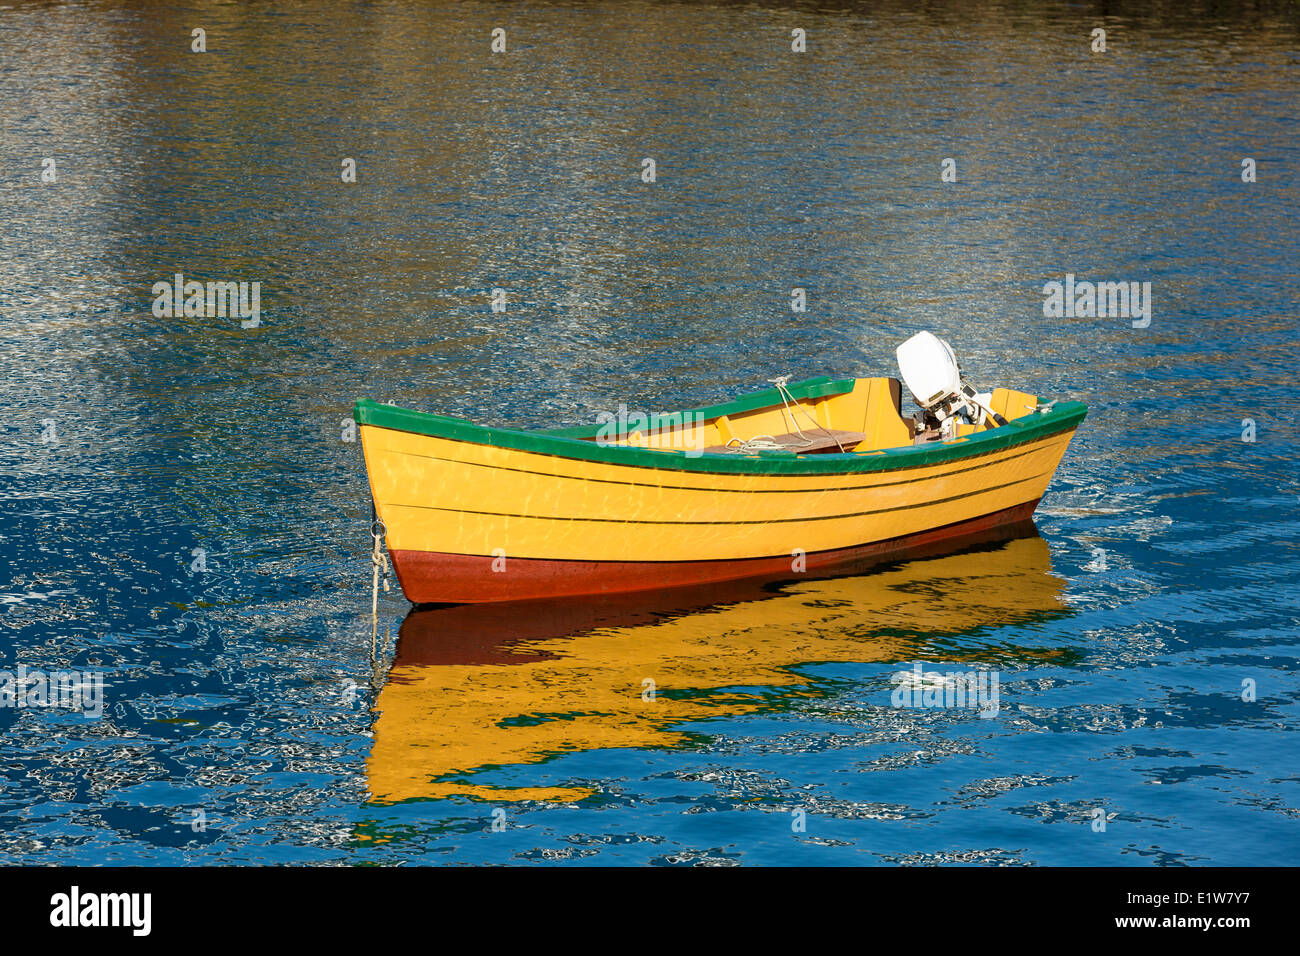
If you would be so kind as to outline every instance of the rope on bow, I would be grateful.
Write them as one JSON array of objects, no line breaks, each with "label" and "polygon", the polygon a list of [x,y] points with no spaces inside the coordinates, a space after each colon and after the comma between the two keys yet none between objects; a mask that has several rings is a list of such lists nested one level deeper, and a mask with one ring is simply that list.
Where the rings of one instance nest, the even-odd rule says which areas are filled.
[{"label": "rope on bow", "polygon": [[372,521],[371,534],[373,541],[373,548],[371,557],[373,573],[372,590],[372,613],[377,615],[377,604],[379,587],[382,579],[383,592],[388,593],[390,589],[387,575],[390,567],[389,562],[383,547],[383,540],[386,530],[384,523],[377,518]]},{"label": "rope on bow", "polygon": [[386,531],[384,524],[374,513],[372,504],[372,521],[370,531],[373,541],[372,556],[372,660],[374,656],[376,645],[378,621],[378,597],[381,580],[385,594],[389,591],[388,573],[389,563],[382,544]]}]

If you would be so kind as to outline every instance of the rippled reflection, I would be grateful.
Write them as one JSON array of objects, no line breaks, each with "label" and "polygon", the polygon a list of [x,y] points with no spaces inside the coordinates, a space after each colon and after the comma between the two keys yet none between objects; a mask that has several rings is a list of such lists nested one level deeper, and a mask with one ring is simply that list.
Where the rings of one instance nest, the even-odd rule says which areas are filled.
[{"label": "rippled reflection", "polygon": [[[1064,651],[1008,645],[985,646],[977,656],[949,656],[936,647],[945,639],[991,627],[1020,625],[1065,614],[1061,579],[1051,574],[1048,546],[1029,524],[1001,535],[1008,540],[954,553],[913,560],[858,576],[703,590],[684,595],[630,596],[598,602],[535,602],[412,610],[401,626],[395,658],[378,700],[374,747],[367,765],[371,792],[380,802],[464,795],[496,800],[578,800],[593,794],[588,786],[505,788],[476,780],[485,769],[512,764],[535,764],[565,753],[606,748],[682,746],[692,721],[748,714],[821,692],[792,667],[810,662],[931,660],[1061,662]],[[655,700],[644,700],[645,680],[654,681]]]}]

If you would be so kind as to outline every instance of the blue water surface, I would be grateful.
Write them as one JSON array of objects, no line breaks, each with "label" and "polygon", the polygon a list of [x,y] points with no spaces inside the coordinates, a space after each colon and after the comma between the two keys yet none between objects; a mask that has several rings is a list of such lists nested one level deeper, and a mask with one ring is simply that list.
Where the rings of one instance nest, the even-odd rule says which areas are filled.
[{"label": "blue water surface", "polygon": [[[0,707],[0,859],[8,863],[125,864],[1292,864],[1299,840],[1300,568],[1295,398],[1300,202],[1296,147],[1300,25],[1293,6],[1104,12],[1066,3],[819,5],[418,2],[190,5],[94,1],[0,7],[0,665],[103,675],[102,717],[51,707]],[[599,715],[561,711],[574,735],[538,759],[506,760],[513,725],[476,726],[470,700],[432,700],[450,738],[484,733],[483,763],[447,772],[434,748],[402,758],[410,780],[464,780],[486,791],[380,799],[373,793],[381,699],[408,606],[396,590],[381,597],[377,647],[371,648],[369,502],[358,444],[344,440],[352,402],[361,395],[501,425],[578,425],[621,403],[658,411],[719,401],[778,376],[894,374],[893,347],[922,327],[952,340],[973,381],[1086,401],[1091,409],[1035,518],[1048,556],[982,596],[967,579],[994,558],[895,569],[909,612],[854,601],[852,632],[827,622],[817,601],[771,640],[798,650],[760,681],[742,652],[711,664],[736,670],[735,685],[663,685],[703,703],[678,725],[658,727],[632,712],[595,743]],[[931,670],[999,669],[1000,712],[892,707],[892,675],[923,659]],[[152,286],[179,273],[200,280],[260,281],[262,321],[154,316]],[[1066,276],[1152,283],[1150,326],[1122,317],[1044,317],[1043,284]],[[1052,593],[1042,614],[1010,614],[1020,582]],[[483,679],[508,680],[512,664],[449,661],[426,668],[481,667]],[[923,626],[946,605],[973,609],[954,626]],[[581,789],[579,800],[519,797],[528,788]],[[850,635],[863,654],[823,655],[820,645]],[[617,685],[592,666],[591,694]],[[791,29],[807,30],[807,52],[791,51]],[[791,311],[791,289],[807,290],[807,312]],[[206,53],[190,52],[193,28],[206,29]],[[506,53],[490,52],[494,27],[506,30]],[[634,626],[607,639],[654,639]]]}]

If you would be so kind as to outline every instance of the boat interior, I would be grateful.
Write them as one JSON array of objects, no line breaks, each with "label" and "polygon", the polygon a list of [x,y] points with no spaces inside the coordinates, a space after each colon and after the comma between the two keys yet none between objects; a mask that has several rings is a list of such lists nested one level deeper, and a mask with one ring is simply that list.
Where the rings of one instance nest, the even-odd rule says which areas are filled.
[{"label": "boat interior", "polygon": [[[733,404],[737,410],[724,411],[728,406],[631,419],[609,434],[581,436],[611,444],[663,450],[678,450],[709,454],[743,454],[772,453],[801,455],[876,452],[940,439],[938,433],[928,427],[921,409],[914,415],[903,415],[901,382],[897,378],[875,377],[834,382],[813,380],[747,397],[754,400],[772,397],[774,401],[755,404],[739,400]],[[1008,421],[1033,413],[1038,406],[1037,395],[1000,387],[991,392],[987,407]],[[997,426],[991,417],[975,422],[956,423],[953,438],[959,439]]]}]

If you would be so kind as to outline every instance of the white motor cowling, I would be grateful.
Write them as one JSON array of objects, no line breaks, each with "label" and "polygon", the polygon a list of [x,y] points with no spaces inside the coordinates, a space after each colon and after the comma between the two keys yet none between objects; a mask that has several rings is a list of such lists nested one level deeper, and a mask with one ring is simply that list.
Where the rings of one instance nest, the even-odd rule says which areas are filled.
[{"label": "white motor cowling", "polygon": [[904,381],[920,406],[927,410],[933,410],[945,401],[958,395],[961,384],[960,369],[954,353],[948,343],[927,331],[922,331],[901,344],[896,350],[899,367]]},{"label": "white motor cowling", "polygon": [[896,351],[900,372],[909,390],[928,418],[937,420],[942,438],[953,437],[957,421],[979,423],[986,414],[1000,426],[1007,421],[987,407],[991,396],[980,394],[963,380],[955,354],[948,343],[927,331],[922,331],[901,344]]}]

